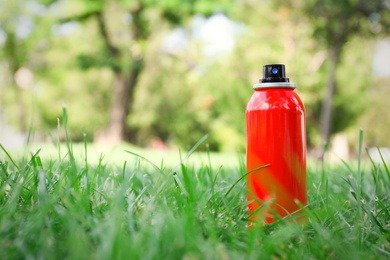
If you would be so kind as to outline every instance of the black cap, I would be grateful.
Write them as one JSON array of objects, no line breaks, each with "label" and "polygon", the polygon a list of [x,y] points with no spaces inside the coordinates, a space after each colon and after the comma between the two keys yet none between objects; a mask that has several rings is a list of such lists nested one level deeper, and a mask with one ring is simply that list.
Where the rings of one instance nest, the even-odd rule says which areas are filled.
[{"label": "black cap", "polygon": [[264,65],[263,70],[263,77],[264,78],[260,79],[260,83],[277,82],[289,82],[289,78],[286,78],[285,71],[285,66],[282,64],[271,64],[267,65]]}]

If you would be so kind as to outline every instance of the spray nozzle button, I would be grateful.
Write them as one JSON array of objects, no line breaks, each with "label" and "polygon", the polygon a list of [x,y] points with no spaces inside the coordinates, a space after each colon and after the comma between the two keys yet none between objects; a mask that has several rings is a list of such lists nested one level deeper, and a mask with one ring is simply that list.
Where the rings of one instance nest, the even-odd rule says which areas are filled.
[{"label": "spray nozzle button", "polygon": [[289,82],[289,78],[286,78],[285,71],[285,66],[282,64],[271,64],[269,65],[264,65],[263,70],[263,77],[260,81],[261,83],[272,82]]}]

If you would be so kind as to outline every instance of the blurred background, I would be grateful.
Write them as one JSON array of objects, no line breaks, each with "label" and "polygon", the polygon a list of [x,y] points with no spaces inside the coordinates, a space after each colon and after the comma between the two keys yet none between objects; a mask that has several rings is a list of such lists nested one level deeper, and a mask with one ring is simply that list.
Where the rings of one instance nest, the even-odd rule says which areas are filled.
[{"label": "blurred background", "polygon": [[0,5],[0,143],[7,148],[21,147],[27,142],[50,142],[66,137],[58,128],[63,126],[63,107],[67,108],[69,129],[73,141],[83,141],[85,133],[88,141],[103,145],[116,145],[125,141],[138,146],[159,149],[190,148],[205,135],[209,135],[206,144],[198,148],[224,152],[245,152],[245,112],[246,104],[253,92],[252,87],[262,77],[262,65],[272,63],[285,63],[289,79],[297,84],[297,91],[303,100],[307,113],[308,152],[317,158],[326,144],[345,159],[356,154],[359,130],[364,129],[366,146],[390,147],[389,129],[390,124],[390,0],[298,0],[282,1],[246,0],[1,0]]}]

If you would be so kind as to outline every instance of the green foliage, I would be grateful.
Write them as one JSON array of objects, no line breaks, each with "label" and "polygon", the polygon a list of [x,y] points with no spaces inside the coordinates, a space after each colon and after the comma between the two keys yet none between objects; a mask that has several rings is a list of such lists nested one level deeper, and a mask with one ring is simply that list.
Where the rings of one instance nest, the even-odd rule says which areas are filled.
[{"label": "green foliage", "polygon": [[[245,107],[253,91],[252,84],[258,81],[262,73],[262,64],[276,62],[281,62],[282,57],[288,57],[287,64],[292,80],[300,76],[311,79],[305,74],[311,55],[302,50],[307,47],[307,41],[299,37],[305,35],[305,30],[291,31],[292,25],[283,12],[276,16],[265,16],[270,12],[272,7],[268,5],[252,3],[254,5],[242,6],[231,15],[239,21],[243,20],[247,23],[241,35],[237,37],[235,49],[230,53],[207,61],[201,54],[201,44],[193,41],[187,51],[183,53],[179,52],[173,56],[161,52],[159,45],[152,45],[155,49],[149,49],[150,55],[147,56],[145,73],[140,82],[140,87],[136,95],[135,111],[131,118],[130,124],[138,126],[143,139],[149,135],[149,140],[155,133],[166,142],[172,140],[187,147],[192,144],[206,132],[210,134],[209,139],[211,149],[226,151],[245,151]],[[298,82],[298,90],[304,89],[310,82]],[[299,44],[289,45],[282,44],[291,38]],[[163,134],[153,129],[172,129]],[[189,28],[185,27],[186,32],[190,35],[192,33]],[[261,29],[252,25],[262,24]],[[169,118],[176,118],[174,124]],[[168,119],[164,120],[165,112]],[[269,37],[265,42],[264,37]]]},{"label": "green foliage", "polygon": [[360,117],[359,124],[366,132],[366,138],[367,146],[372,147],[378,146],[379,147],[390,147],[390,141],[388,137],[388,132],[384,129],[389,129],[390,125],[390,117],[388,112],[387,114],[388,102],[388,97],[390,93],[388,86],[389,86],[389,78],[385,79],[376,79],[375,84],[371,87],[367,93],[370,103],[369,107],[366,112]]},{"label": "green foliage", "polygon": [[39,112],[41,123],[36,126],[37,130],[46,131],[56,129],[57,125],[57,119],[61,118],[63,106],[67,106],[71,119],[69,123],[69,129],[74,139],[81,141],[83,137],[83,133],[87,133],[90,138],[107,124],[107,112],[111,98],[110,87],[113,81],[112,75],[108,69],[104,68],[91,68],[88,70],[81,70],[77,62],[77,58],[80,52],[96,53],[97,49],[91,47],[89,41],[99,42],[98,39],[93,37],[94,33],[94,29],[93,24],[85,24],[89,27],[88,34],[75,24],[73,37],[67,37],[62,35],[50,40],[50,47],[45,53],[46,70],[36,74],[39,82],[36,92],[36,100]]},{"label": "green foliage", "polygon": [[[372,73],[366,73],[372,71],[371,65],[372,53],[373,52],[370,41],[363,41],[356,39],[346,44],[346,49],[340,63],[337,73],[338,88],[335,95],[333,107],[334,111],[334,115],[332,121],[332,132],[335,133],[343,131],[355,123],[363,112],[367,109],[370,102],[366,94],[373,86],[374,82]],[[349,51],[349,46],[353,46],[354,51]]]},{"label": "green foliage", "polygon": [[[210,131],[208,125],[210,118],[201,114],[208,112],[206,110],[198,100],[203,98],[198,91],[202,89],[195,86],[199,81],[199,75],[191,71],[179,60],[166,56],[160,55],[156,60],[158,53],[151,55],[151,65],[146,67],[145,76],[141,81],[134,108],[134,112],[129,119],[131,124],[139,129],[139,141],[144,144],[148,144],[150,140],[156,137],[161,139],[165,142],[171,142],[188,148],[189,145],[193,144],[203,136]],[[177,76],[182,74],[182,78]]]},{"label": "green foliage", "polygon": [[[244,149],[244,113],[247,100],[252,91],[250,86],[246,86],[246,81],[237,79],[239,72],[230,75],[222,81],[219,76],[231,71],[230,63],[223,59],[220,63],[213,63],[209,65],[201,64],[194,68],[189,68],[182,60],[160,55],[158,60],[153,59],[152,71],[146,70],[146,77],[140,82],[141,86],[145,83],[145,87],[141,87],[137,94],[137,100],[135,104],[135,111],[131,118],[131,124],[138,126],[141,130],[140,135],[144,138],[149,139],[156,135],[166,142],[172,142],[187,147],[207,133],[211,134],[208,140],[211,150],[235,151]],[[158,72],[157,76],[153,76],[153,71]],[[150,137],[144,136],[149,132]],[[155,66],[161,66],[157,70]]]},{"label": "green foliage", "polygon": [[353,1],[345,0],[339,1],[335,0],[325,1],[310,0],[301,2],[301,9],[309,19],[313,26],[314,37],[318,38],[318,41],[324,43],[327,49],[336,46],[342,46],[349,40],[351,36],[358,35],[364,36],[375,33],[375,27],[381,24],[385,25],[389,23],[388,8],[389,8],[384,1],[379,0],[369,1],[359,0]]},{"label": "green foliage", "polygon": [[[372,74],[371,62],[373,49],[371,40],[362,40],[359,38],[355,38],[348,42],[342,54],[341,59],[336,72],[337,87],[333,101],[332,110],[331,132],[332,134],[344,131],[349,128],[356,126],[362,114],[369,109],[370,98],[367,94],[374,85],[374,78]],[[308,124],[308,135],[309,147],[320,145],[319,129],[321,109],[324,96],[323,89],[326,83],[329,61],[324,59],[316,71],[307,68],[308,74],[306,75],[299,73],[298,77],[299,87],[303,88],[301,94],[306,108]],[[315,66],[316,58],[315,56],[309,61]],[[319,57],[325,53],[317,52]]]},{"label": "green foliage", "polygon": [[[6,0],[0,11],[1,29],[8,35],[0,51],[1,67],[5,80],[1,82],[1,104],[9,122],[24,131],[33,120],[36,131],[44,132],[56,129],[63,105],[67,106],[70,116],[69,129],[75,139],[82,140],[84,131],[90,138],[107,126],[115,76],[114,72],[118,68],[124,72],[138,71],[143,73],[138,81],[132,113],[127,119],[137,144],[147,145],[156,137],[165,142],[187,148],[208,133],[209,149],[225,151],[243,151],[245,143],[245,129],[244,114],[246,103],[252,93],[251,85],[261,77],[262,65],[268,63],[286,63],[288,77],[298,85],[297,90],[306,107],[308,140],[309,148],[319,144],[318,127],[324,88],[328,71],[326,54],[318,43],[319,38],[313,38],[313,32],[322,37],[331,30],[338,31],[343,26],[351,28],[351,35],[358,31],[375,32],[376,25],[384,23],[388,16],[380,11],[380,22],[371,17],[360,21],[364,12],[372,12],[380,2],[374,1],[362,5],[354,1],[329,2],[308,1],[304,7],[302,1],[294,1],[297,12],[278,4],[261,1],[210,1],[206,0],[188,1],[169,0],[161,1],[150,0],[130,1],[53,1],[49,0],[29,1],[46,5],[39,13],[34,13],[19,1]],[[372,85],[370,67],[371,41],[352,37],[346,44],[337,73],[337,81],[339,85],[334,102],[333,133],[342,131],[354,125],[359,115],[364,114],[368,101],[364,92]],[[192,35],[191,26],[193,15],[202,14],[206,17],[216,12],[224,13],[244,29],[236,38],[233,52],[209,60],[201,54],[203,43],[189,38],[189,48],[170,55],[161,50],[161,44],[173,26],[183,29],[186,35]],[[15,72],[22,67],[27,68],[34,74],[34,85],[28,89],[20,89],[14,82]],[[27,38],[16,37],[15,21],[22,16],[31,18],[34,26]],[[115,47],[110,50],[99,33],[98,13],[105,18],[110,44]],[[367,133],[367,140],[375,140],[384,130],[377,130],[378,133]],[[297,15],[312,9],[309,19],[298,19]],[[352,21],[347,23],[338,22],[344,11]],[[381,104],[380,95],[375,95],[375,106]],[[145,59],[144,64],[133,63],[137,59]],[[141,33],[135,42],[135,32]],[[339,10],[330,15],[332,8]],[[328,18],[337,22],[325,22]],[[369,117],[374,118],[372,110]]]}]

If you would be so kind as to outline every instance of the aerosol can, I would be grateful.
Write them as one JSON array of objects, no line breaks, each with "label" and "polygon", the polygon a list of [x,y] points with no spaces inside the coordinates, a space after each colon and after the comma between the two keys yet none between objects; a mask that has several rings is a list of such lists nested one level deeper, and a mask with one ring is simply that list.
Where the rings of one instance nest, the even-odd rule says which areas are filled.
[{"label": "aerosol can", "polygon": [[289,216],[293,219],[302,221],[302,207],[307,206],[306,169],[306,122],[304,105],[295,91],[296,85],[290,82],[285,73],[285,66],[281,64],[272,64],[263,66],[263,77],[258,84],[254,84],[254,93],[250,99],[246,111],[246,127],[247,143],[246,158],[248,175],[247,180],[249,216],[252,222],[259,222],[272,223],[278,218]]}]

